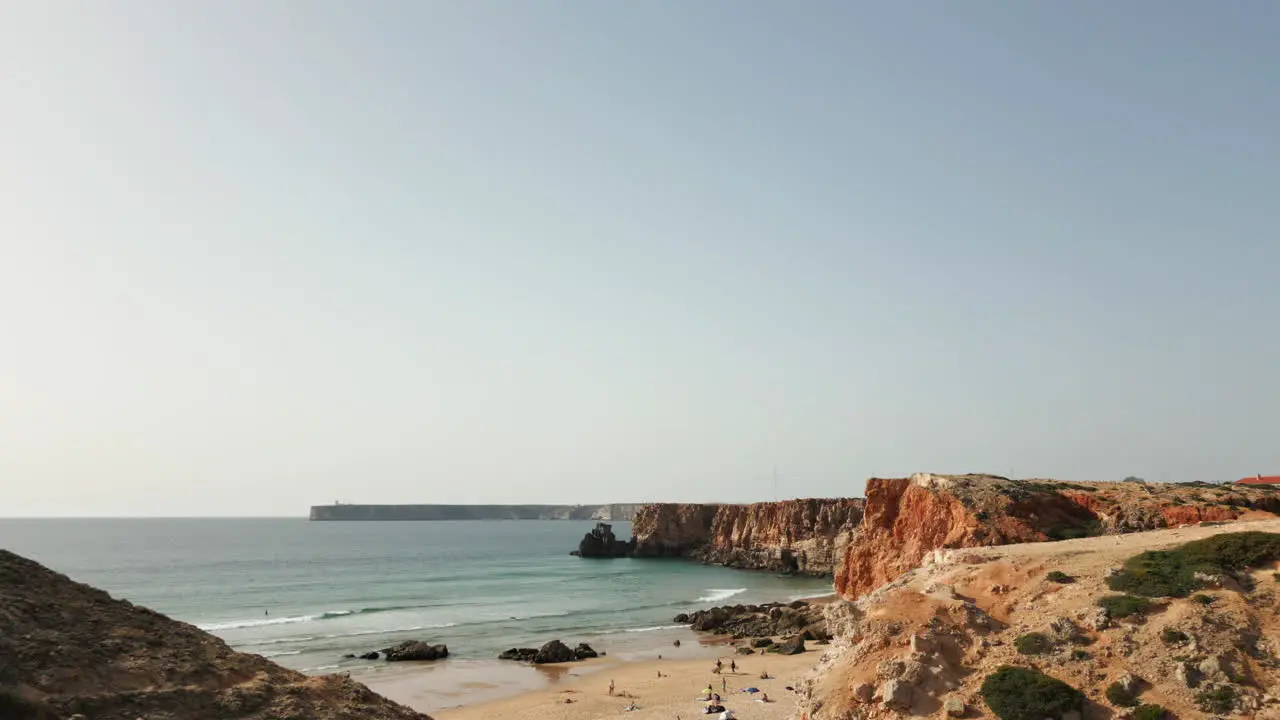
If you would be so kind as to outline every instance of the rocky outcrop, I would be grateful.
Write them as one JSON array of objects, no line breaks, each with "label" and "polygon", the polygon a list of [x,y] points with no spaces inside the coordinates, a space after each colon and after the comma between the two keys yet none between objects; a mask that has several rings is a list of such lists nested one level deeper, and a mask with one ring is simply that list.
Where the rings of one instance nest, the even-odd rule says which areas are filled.
[{"label": "rocky outcrop", "polygon": [[[1006,668],[1035,669],[1090,699],[1083,717],[1280,717],[1280,601],[1272,561],[1235,572],[1235,587],[1205,587],[1201,598],[1152,598],[1147,609],[1107,618],[1115,592],[1107,581],[1113,570],[1143,551],[1170,550],[1188,542],[1231,533],[1280,533],[1280,519],[1137,532],[1122,539],[1107,537],[935,553],[929,562],[852,601],[837,601],[827,606],[828,625],[839,636],[808,678],[797,686],[797,715],[812,720],[887,720],[905,717],[994,717],[1001,694],[1006,707],[1027,685],[985,687]],[[1080,718],[1081,712],[1044,712],[1033,717]],[[1049,575],[1055,571],[1076,579],[1067,585],[1056,582]],[[1144,712],[1127,709],[1129,703],[1149,705]],[[1126,491],[1102,486],[1097,492]]]},{"label": "rocky outcrop", "polygon": [[1280,492],[1245,486],[1175,485],[1137,483],[1073,483],[1039,480],[1013,481],[999,476],[917,474],[908,478],[868,480],[865,511],[859,529],[836,565],[835,588],[844,597],[853,598],[879,586],[920,565],[933,550],[990,546],[1142,531],[1212,520],[1229,520],[1253,510],[1274,511],[1280,508]]},{"label": "rocky outcrop", "polygon": [[192,626],[111,597],[103,591],[73,581],[34,562],[0,550],[0,702],[6,704],[0,715],[6,718],[67,718],[78,715],[95,720],[183,720],[430,720],[426,716],[389,701],[349,678],[333,675],[310,677],[277,665],[261,657],[232,651],[224,642]]},{"label": "rocky outcrop", "polygon": [[501,660],[510,660],[538,664],[550,664],[576,661],[598,657],[600,655],[586,643],[580,643],[572,649],[558,639],[547,642],[540,648],[512,648],[503,652],[497,658]]},{"label": "rocky outcrop", "polygon": [[579,544],[578,550],[570,553],[585,558],[615,558],[631,556],[635,543],[634,539],[629,541],[619,539],[614,535],[611,524],[599,523],[591,531],[587,533]]},{"label": "rocky outcrop", "polygon": [[[824,615],[822,608],[802,601],[796,601],[789,604],[771,603],[752,605],[722,606],[675,616],[673,622],[690,625],[692,630],[730,636],[736,638],[770,638],[776,636],[788,636],[806,637],[810,640],[824,640],[828,638]],[[767,647],[771,642],[754,646]]]},{"label": "rocky outcrop", "polygon": [[381,651],[388,662],[409,661],[429,661],[447,658],[449,653],[447,646],[442,644],[435,645],[420,641],[409,640]]},{"label": "rocky outcrop", "polygon": [[856,533],[862,514],[863,500],[854,498],[840,499],[806,499],[738,505],[657,504],[646,506],[637,513],[633,526],[635,547],[634,554],[639,557],[689,557],[707,563],[731,567],[820,576],[831,575],[844,550]]}]

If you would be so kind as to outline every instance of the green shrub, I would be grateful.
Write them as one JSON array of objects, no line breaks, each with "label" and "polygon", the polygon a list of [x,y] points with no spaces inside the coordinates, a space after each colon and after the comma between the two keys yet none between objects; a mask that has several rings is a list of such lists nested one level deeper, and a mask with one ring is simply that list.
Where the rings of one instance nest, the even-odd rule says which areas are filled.
[{"label": "green shrub", "polygon": [[1082,712],[1085,700],[1083,693],[1064,682],[1033,669],[1007,666],[1003,666],[985,678],[980,691],[985,703],[1000,720],[1042,720],[1049,717],[1060,717],[1068,711]]},{"label": "green shrub", "polygon": [[1098,600],[1098,605],[1107,610],[1110,617],[1115,618],[1121,618],[1144,614],[1151,609],[1152,603],[1144,598],[1127,595],[1112,595],[1103,597]]},{"label": "green shrub", "polygon": [[1083,649],[1074,649],[1071,653],[1071,658],[1074,660],[1086,660],[1091,658],[1091,654]]},{"label": "green shrub", "polygon": [[1272,573],[1273,580],[1280,582],[1280,572],[1275,572],[1277,573]]},{"label": "green shrub", "polygon": [[1236,571],[1265,564],[1280,558],[1280,534],[1251,531],[1219,535],[1188,543],[1176,549],[1144,552],[1126,561],[1122,570],[1106,580],[1110,589],[1148,597],[1186,597],[1203,585],[1194,577],[1197,572],[1212,574]]},{"label": "green shrub", "polygon": [[1211,605],[1214,601],[1214,597],[1204,594],[1196,594],[1191,597],[1190,600],[1195,603],[1205,606]]},{"label": "green shrub", "polygon": [[1162,640],[1166,643],[1171,644],[1177,644],[1185,642],[1190,638],[1183,632],[1167,626],[1161,633]]},{"label": "green shrub", "polygon": [[1143,704],[1135,709],[1131,717],[1134,720],[1164,720],[1167,715],[1166,709],[1159,705],[1153,704]]},{"label": "green shrub", "polygon": [[1234,709],[1237,695],[1235,688],[1229,685],[1224,685],[1213,689],[1202,691],[1196,695],[1196,701],[1202,711],[1214,714],[1228,714]]},{"label": "green shrub", "polygon": [[1119,682],[1113,682],[1108,687],[1105,693],[1107,700],[1112,704],[1118,707],[1132,707],[1139,704],[1134,695],[1123,688]]},{"label": "green shrub", "polygon": [[1046,578],[1048,580],[1056,583],[1065,584],[1074,582],[1074,578],[1071,576],[1061,571],[1055,570],[1047,573]]},{"label": "green shrub", "polygon": [[1014,646],[1019,653],[1025,655],[1036,655],[1047,654],[1053,650],[1053,642],[1045,633],[1034,632],[1021,635],[1015,639]]},{"label": "green shrub", "polygon": [[28,700],[13,691],[0,689],[0,717],[9,720],[40,720],[51,719],[56,716],[42,704]]}]

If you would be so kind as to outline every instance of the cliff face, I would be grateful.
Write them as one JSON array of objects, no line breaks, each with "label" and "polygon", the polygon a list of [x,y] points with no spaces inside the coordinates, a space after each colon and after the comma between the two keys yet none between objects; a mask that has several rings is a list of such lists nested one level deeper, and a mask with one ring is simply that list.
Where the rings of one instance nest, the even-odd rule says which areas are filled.
[{"label": "cliff face", "polygon": [[632,522],[632,528],[635,542],[634,557],[678,557],[685,556],[708,542],[714,517],[721,505],[658,503],[644,506],[638,510]]},{"label": "cliff face", "polygon": [[990,546],[1152,530],[1199,522],[1229,520],[1252,510],[1274,511],[1280,508],[1280,492],[1242,486],[1170,485],[1134,483],[1068,483],[1049,481],[1012,481],[997,476],[916,474],[909,478],[868,480],[865,515],[859,531],[836,566],[836,590],[850,600],[918,566],[931,550]]},{"label": "cliff face", "polygon": [[100,720],[341,720],[426,720],[430,718],[387,700],[354,681],[335,675],[308,677],[257,656],[234,652],[222,641],[194,627],[124,601],[112,599],[107,593],[71,580],[19,556],[0,550],[0,717],[20,719],[68,718],[74,715]]},{"label": "cliff face", "polygon": [[638,513],[633,525],[637,556],[682,556],[695,558],[707,563],[733,567],[815,575],[830,575],[856,531],[862,516],[863,501],[859,499],[804,499],[745,505],[690,505],[662,504],[647,506]]},{"label": "cliff face", "polygon": [[[928,563],[851,602],[839,601],[826,605],[826,626],[836,638],[808,679],[798,685],[799,716],[814,720],[900,720],[906,717],[996,717],[982,687],[1004,667],[1035,668],[1091,698],[1083,717],[1127,717],[1126,712],[1107,698],[1113,683],[1138,696],[1136,703],[1159,705],[1169,712],[1146,715],[1179,718],[1237,717],[1276,718],[1274,698],[1280,689],[1280,664],[1275,663],[1275,639],[1280,637],[1280,603],[1275,592],[1274,563],[1263,563],[1203,591],[1212,601],[1208,608],[1189,598],[1155,599],[1149,613],[1125,617],[1102,606],[1104,598],[1115,595],[1106,582],[1111,571],[1142,551],[1171,549],[1188,542],[1243,531],[1280,532],[1280,520],[1271,519],[1137,533],[1118,541],[1109,537],[933,553]],[[1051,693],[1015,696],[1015,701],[1042,703]],[[1031,717],[1080,717],[1074,714],[1041,711]],[[1035,655],[1021,653],[1022,643],[1035,638]],[[1222,703],[1227,707],[1207,708],[1205,696]],[[1056,583],[1048,574],[1061,573]]]}]

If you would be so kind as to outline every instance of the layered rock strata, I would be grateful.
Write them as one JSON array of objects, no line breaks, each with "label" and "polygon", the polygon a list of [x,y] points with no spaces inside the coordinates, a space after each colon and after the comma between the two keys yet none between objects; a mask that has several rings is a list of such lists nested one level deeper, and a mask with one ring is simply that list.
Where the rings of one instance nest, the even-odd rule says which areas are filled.
[{"label": "layered rock strata", "polygon": [[854,498],[839,499],[808,499],[738,505],[657,504],[642,507],[634,521],[634,555],[638,557],[686,557],[724,566],[820,576],[830,575],[857,531],[862,515],[863,500]]},{"label": "layered rock strata", "polygon": [[1134,483],[1080,483],[1039,480],[1014,481],[994,475],[939,475],[923,473],[906,478],[868,480],[865,510],[859,530],[835,566],[836,591],[850,600],[916,567],[933,551],[1128,533],[1196,523],[1232,520],[1248,512],[1280,510],[1280,491],[1247,486],[1183,485]]}]

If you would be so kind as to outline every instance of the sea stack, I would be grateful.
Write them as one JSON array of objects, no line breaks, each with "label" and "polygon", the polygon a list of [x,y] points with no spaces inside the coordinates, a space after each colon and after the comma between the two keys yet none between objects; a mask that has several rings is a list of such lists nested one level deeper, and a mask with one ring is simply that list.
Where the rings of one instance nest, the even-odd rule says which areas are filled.
[{"label": "sea stack", "polygon": [[580,543],[577,551],[571,554],[586,558],[612,558],[629,557],[634,549],[634,540],[628,541],[620,540],[614,535],[611,525],[606,523],[598,523],[595,528],[586,534]]}]

